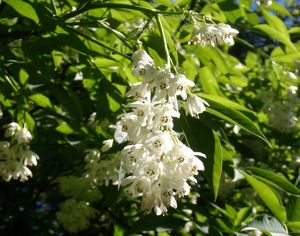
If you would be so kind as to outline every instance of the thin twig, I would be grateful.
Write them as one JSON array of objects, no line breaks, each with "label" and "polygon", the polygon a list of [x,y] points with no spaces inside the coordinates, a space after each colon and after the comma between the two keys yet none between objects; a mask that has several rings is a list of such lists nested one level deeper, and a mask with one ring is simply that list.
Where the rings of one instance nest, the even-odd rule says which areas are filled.
[{"label": "thin twig", "polygon": [[162,38],[165,52],[166,56],[167,66],[167,68],[170,72],[170,57],[169,53],[166,39],[163,27],[161,22],[160,17],[161,16],[157,15],[155,16],[157,21],[159,30]]},{"label": "thin twig", "polygon": [[57,15],[58,15],[57,9],[55,4],[55,0],[51,0],[52,5],[56,16]]}]

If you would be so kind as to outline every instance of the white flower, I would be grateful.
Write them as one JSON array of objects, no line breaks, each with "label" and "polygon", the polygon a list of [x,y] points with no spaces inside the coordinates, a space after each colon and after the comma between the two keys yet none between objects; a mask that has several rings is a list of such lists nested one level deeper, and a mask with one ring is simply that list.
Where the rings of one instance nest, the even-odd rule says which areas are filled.
[{"label": "white flower", "polygon": [[203,99],[197,96],[197,95],[192,94],[187,98],[185,106],[186,114],[190,114],[193,117],[198,117],[198,115],[206,110],[205,105],[208,106],[210,105]]},{"label": "white flower", "polygon": [[124,166],[122,167],[126,170],[125,171],[129,173],[135,170],[135,169],[139,164],[142,160],[146,159],[148,154],[146,149],[144,148],[142,144],[137,144],[133,145],[127,145],[121,152],[120,156]]},{"label": "white flower", "polygon": [[139,51],[134,52],[132,56],[133,63],[132,63],[134,67],[138,65],[139,64],[148,65],[146,64],[153,65],[154,63],[154,61],[153,60],[146,51],[142,50],[137,50]]},{"label": "white flower", "polygon": [[32,135],[31,134],[27,128],[22,128],[22,129],[16,132],[14,137],[17,141],[17,142],[21,144],[22,143],[29,143],[31,141],[32,137]]},{"label": "white flower", "polygon": [[262,5],[260,4],[267,6],[273,5],[272,4],[272,0],[258,0],[255,2],[259,5]]},{"label": "white flower", "polygon": [[6,130],[4,135],[6,138],[14,136],[17,132],[21,130],[21,129],[18,123],[14,122],[13,122],[3,127],[6,127]]},{"label": "white flower", "polygon": [[16,175],[12,177],[15,179],[21,178],[20,179],[20,181],[23,182],[28,180],[28,177],[32,177],[32,173],[29,168],[25,167],[27,166],[24,166],[20,167],[20,168],[16,170],[15,174]]},{"label": "white flower", "polygon": [[186,78],[183,74],[177,74],[172,82],[173,83],[170,83],[169,91],[168,92],[169,96],[182,96],[180,97],[184,100],[186,100],[187,96],[186,90],[190,87],[196,86],[195,85],[195,83]]},{"label": "white flower", "polygon": [[233,36],[235,36],[240,32],[237,30],[230,27],[232,26],[225,24],[219,23],[218,26],[218,30],[222,31],[221,32],[220,39],[218,41],[222,40],[223,42],[229,45],[233,45],[234,43]]},{"label": "white flower", "polygon": [[27,166],[36,166],[37,164],[37,160],[39,160],[39,156],[35,153],[29,150],[27,150],[27,151],[23,153],[24,165]]},{"label": "white flower", "polygon": [[172,129],[173,127],[173,117],[179,118],[180,114],[178,111],[174,110],[174,108],[170,103],[166,103],[159,106],[157,106],[154,110],[155,115],[154,115],[152,127],[155,130],[165,130],[163,129],[168,128]]},{"label": "white flower", "polygon": [[116,123],[116,128],[114,136],[114,139],[119,143],[121,143],[128,140],[130,141],[131,140],[130,137],[134,139],[135,136],[136,138],[140,131],[140,127],[137,126],[138,120],[136,115],[128,113],[121,116],[122,117],[120,121]]},{"label": "white flower", "polygon": [[139,82],[141,83],[138,83],[131,85],[131,89],[125,94],[129,97],[133,97],[137,100],[145,100],[149,101],[150,99],[150,90],[147,83]]},{"label": "white flower", "polygon": [[163,154],[169,152],[173,147],[174,143],[172,139],[171,134],[168,132],[157,131],[149,134],[144,143],[146,148],[157,157],[159,157]]},{"label": "white flower", "polygon": [[[163,69],[157,69],[151,57],[144,50],[139,50],[133,54],[133,74],[142,77],[143,81],[132,85],[130,90],[125,94],[129,97],[133,97],[135,101],[128,104],[125,108],[127,112],[119,116],[115,128],[114,139],[119,143],[127,141],[128,145],[124,147],[119,156],[121,160],[118,180],[119,184],[125,187],[125,192],[134,197],[142,196],[142,201],[141,208],[148,214],[153,208],[157,216],[163,214],[171,207],[177,208],[176,195],[183,197],[189,194],[190,187],[187,181],[197,181],[194,176],[200,171],[204,169],[203,163],[197,156],[206,157],[203,153],[195,152],[180,141],[180,135],[173,130],[173,118],[180,118],[180,105],[185,104],[186,112],[196,117],[201,113],[205,111],[205,105],[209,104],[204,100],[191,93],[190,88],[196,85],[182,74],[175,75],[172,73]],[[96,183],[109,182],[106,175],[100,173],[108,173],[109,166],[105,165],[106,161],[97,160],[95,163],[89,162],[86,167],[88,171],[86,177]],[[234,32],[227,27],[220,26],[221,29],[230,36],[220,34],[218,26],[212,25],[204,29],[212,34],[208,37],[201,35],[203,43],[218,44],[222,42],[231,43],[230,38]],[[177,97],[181,97],[182,102],[177,101]]]},{"label": "white flower", "polygon": [[109,139],[105,140],[101,143],[103,144],[101,148],[102,153],[103,152],[107,152],[106,151],[110,150],[113,145],[113,139]]},{"label": "white flower", "polygon": [[145,176],[153,181],[157,180],[161,172],[162,168],[162,163],[158,162],[156,158],[155,157],[151,157],[146,160],[142,161],[139,166],[135,169],[133,174],[137,176]]},{"label": "white flower", "polygon": [[148,192],[143,195],[141,206],[141,209],[147,213],[150,213],[153,207],[156,200],[156,198],[157,198],[155,193],[151,191]]},{"label": "white flower", "polygon": [[150,120],[153,114],[153,105],[151,102],[145,101],[135,101],[137,102],[130,103],[129,102],[128,107],[134,108],[133,113],[136,115],[138,124],[136,125],[142,126],[146,126],[147,124]]},{"label": "white flower", "polygon": [[170,81],[173,79],[174,75],[170,73],[168,73],[164,71],[159,71],[155,79],[150,85],[150,89],[155,88],[155,95],[154,100],[157,101],[162,99],[165,98],[168,93],[168,90],[170,85]]},{"label": "white flower", "polygon": [[145,79],[143,80],[146,82],[150,82],[154,80],[157,73],[157,71],[152,65],[146,64],[138,64],[137,66],[133,68],[133,75],[137,76],[138,77],[140,76]]},{"label": "white flower", "polygon": [[177,208],[177,203],[175,197],[174,199],[173,188],[172,180],[170,178],[163,176],[165,177],[161,177],[159,181],[160,182],[161,196],[161,200],[164,205],[164,206],[169,207]]},{"label": "white flower", "polygon": [[[137,197],[142,195],[149,191],[151,186],[151,179],[147,177],[143,176],[135,177],[137,176],[129,176],[122,181],[122,186],[126,186],[125,191],[133,197]],[[128,184],[130,186],[127,186]]]},{"label": "white flower", "polygon": [[235,29],[231,28],[231,26],[226,24],[220,23],[218,24],[205,24],[200,27],[195,29],[193,33],[193,35],[190,41],[190,43],[195,44],[200,44],[204,46],[208,44],[212,46],[220,45],[224,43],[229,45],[233,45],[234,43],[233,36],[237,35],[239,32]]}]

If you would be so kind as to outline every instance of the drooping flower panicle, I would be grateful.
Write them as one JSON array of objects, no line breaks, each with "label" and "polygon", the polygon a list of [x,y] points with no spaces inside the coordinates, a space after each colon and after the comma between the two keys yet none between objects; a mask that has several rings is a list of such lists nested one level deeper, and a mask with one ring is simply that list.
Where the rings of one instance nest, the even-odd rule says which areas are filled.
[{"label": "drooping flower panicle", "polygon": [[0,141],[0,176],[6,181],[10,181],[11,179],[23,181],[27,181],[29,177],[32,177],[32,173],[28,166],[36,166],[39,158],[37,154],[30,150],[29,144],[32,138],[32,136],[26,127],[21,128],[18,123],[13,122],[5,126],[6,129],[4,134],[5,138],[9,138],[9,141]]},{"label": "drooping flower panicle", "polygon": [[176,208],[177,204],[175,196],[182,197],[189,194],[190,190],[189,180],[196,181],[194,176],[204,169],[202,162],[199,158],[206,155],[200,152],[195,152],[182,142],[178,133],[173,130],[173,119],[180,117],[180,107],[185,106],[186,113],[196,117],[201,113],[205,111],[206,101],[191,93],[191,88],[196,85],[182,74],[174,74],[166,70],[157,68],[152,58],[143,50],[138,50],[133,55],[133,74],[143,78],[141,82],[131,85],[131,89],[127,93],[127,97],[132,97],[134,101],[127,105],[128,112],[120,115],[116,124],[114,138],[118,143],[129,142],[121,152],[121,171],[127,176],[119,183],[125,187],[125,191],[133,197],[142,197],[142,202],[141,207],[144,211],[149,213],[154,208],[155,213],[158,215],[165,213],[168,207]]},{"label": "drooping flower panicle", "polygon": [[232,26],[225,24],[221,23],[217,24],[210,24],[204,23],[206,24],[201,24],[199,27],[195,25],[195,28],[193,32],[192,37],[189,43],[192,44],[199,44],[203,46],[209,45],[213,47],[224,44],[233,45],[234,43],[233,36],[235,36],[240,32],[237,30],[230,27]]}]

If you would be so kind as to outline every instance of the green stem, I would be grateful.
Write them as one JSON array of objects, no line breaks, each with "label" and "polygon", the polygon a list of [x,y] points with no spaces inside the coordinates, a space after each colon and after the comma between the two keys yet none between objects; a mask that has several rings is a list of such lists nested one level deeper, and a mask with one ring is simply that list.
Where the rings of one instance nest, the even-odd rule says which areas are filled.
[{"label": "green stem", "polygon": [[64,19],[68,19],[76,16],[89,10],[103,8],[122,9],[127,9],[140,11],[146,14],[147,15],[152,15],[163,14],[168,15],[179,14],[183,14],[180,12],[173,12],[163,11],[159,11],[155,9],[151,9],[135,5],[124,4],[114,3],[101,3],[97,2],[99,3],[87,4],[83,6],[83,7],[72,12],[70,12],[64,15],[63,17]]},{"label": "green stem", "polygon": [[52,5],[56,16],[57,14],[58,16],[57,8],[56,8],[54,0],[51,0]]},{"label": "green stem", "polygon": [[170,57],[168,48],[166,39],[163,27],[161,22],[160,17],[161,16],[157,15],[155,16],[158,24],[159,31],[160,31],[163,42],[165,52],[166,56],[167,68],[170,72],[170,65],[171,65],[170,61]]},{"label": "green stem", "polygon": [[240,43],[253,50],[254,51],[255,51],[259,54],[265,58],[266,58],[272,61],[271,57],[269,55],[259,48],[257,48],[253,45],[246,41],[238,37],[235,37],[235,40]]},{"label": "green stem", "polygon": [[131,56],[130,58],[129,56],[110,47],[89,36],[82,33],[70,27],[67,28],[71,30],[74,32],[79,35],[96,44],[104,48],[113,52],[122,56],[127,59],[131,60]]}]

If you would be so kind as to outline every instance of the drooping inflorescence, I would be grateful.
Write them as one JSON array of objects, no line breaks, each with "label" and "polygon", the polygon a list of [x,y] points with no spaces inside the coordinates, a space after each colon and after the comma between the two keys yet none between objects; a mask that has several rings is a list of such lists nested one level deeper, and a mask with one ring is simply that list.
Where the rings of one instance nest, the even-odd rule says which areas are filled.
[{"label": "drooping inflorescence", "polygon": [[196,85],[182,74],[174,74],[164,69],[157,68],[152,58],[143,50],[138,50],[133,55],[133,75],[144,78],[141,82],[131,85],[131,89],[127,93],[127,97],[132,97],[134,101],[127,105],[129,112],[120,115],[115,127],[114,139],[119,143],[127,142],[127,144],[121,152],[121,172],[127,176],[121,180],[120,184],[125,187],[125,191],[133,197],[142,197],[142,201],[141,208],[148,213],[154,208],[155,213],[158,215],[165,213],[168,207],[176,208],[177,204],[174,196],[183,197],[189,194],[190,190],[189,180],[196,182],[195,175],[204,169],[203,162],[197,157],[205,157],[205,153],[195,152],[180,140],[180,135],[173,128],[173,119],[180,117],[180,107],[183,106],[187,114],[196,117],[201,113],[205,111],[205,106],[207,102],[194,94],[189,90]]},{"label": "drooping inflorescence", "polygon": [[0,174],[2,178],[6,181],[10,181],[12,179],[17,180],[24,181],[28,180],[28,177],[32,177],[32,173],[28,166],[36,166],[39,158],[37,154],[30,150],[29,144],[32,138],[32,136],[26,127],[23,128],[19,126],[19,124],[13,122],[5,126],[6,130],[4,136],[10,140],[0,142]]},{"label": "drooping inflorescence", "polygon": [[229,25],[221,23],[217,24],[208,24],[204,23],[194,29],[192,36],[192,37],[189,43],[192,44],[201,44],[202,46],[209,45],[215,47],[215,46],[224,44],[233,45],[234,41],[233,36],[236,36],[239,32],[235,29],[233,28]]}]

